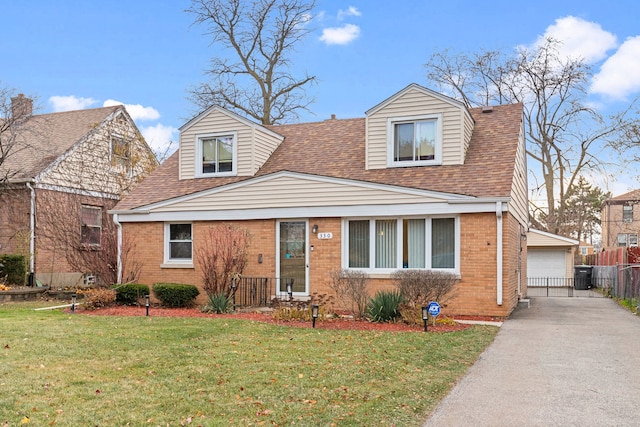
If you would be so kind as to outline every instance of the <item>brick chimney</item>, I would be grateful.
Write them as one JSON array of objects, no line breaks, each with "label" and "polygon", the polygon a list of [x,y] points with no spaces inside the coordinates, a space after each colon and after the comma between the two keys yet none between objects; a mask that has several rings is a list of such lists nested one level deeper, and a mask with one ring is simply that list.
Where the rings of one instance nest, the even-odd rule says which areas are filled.
[{"label": "brick chimney", "polygon": [[11,97],[11,104],[12,118],[15,120],[30,116],[33,114],[33,100],[24,96],[24,94],[20,94],[16,97]]}]

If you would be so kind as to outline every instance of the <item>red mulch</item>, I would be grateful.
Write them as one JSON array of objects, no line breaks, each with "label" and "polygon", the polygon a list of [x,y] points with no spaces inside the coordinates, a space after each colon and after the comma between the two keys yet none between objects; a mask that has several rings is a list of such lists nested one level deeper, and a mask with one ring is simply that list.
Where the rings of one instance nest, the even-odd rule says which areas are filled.
[{"label": "red mulch", "polygon": [[[305,321],[285,321],[274,319],[270,313],[254,312],[242,312],[227,314],[217,314],[203,313],[196,308],[168,308],[150,307],[149,313],[150,317],[183,317],[220,318],[242,319],[274,324],[291,327],[311,327],[311,322]],[[316,329],[363,330],[398,332],[423,331],[423,326],[409,325],[402,323],[378,323],[341,317],[322,320],[318,319],[316,323]],[[142,316],[146,315],[146,307],[122,306],[114,306],[93,310],[85,310],[77,307],[75,312],[90,315]],[[438,322],[434,325],[430,320],[428,327],[429,332],[449,332],[463,330],[471,326],[467,324],[448,322],[444,323]],[[480,316],[463,316],[469,320],[489,320],[494,321],[503,319]]]}]

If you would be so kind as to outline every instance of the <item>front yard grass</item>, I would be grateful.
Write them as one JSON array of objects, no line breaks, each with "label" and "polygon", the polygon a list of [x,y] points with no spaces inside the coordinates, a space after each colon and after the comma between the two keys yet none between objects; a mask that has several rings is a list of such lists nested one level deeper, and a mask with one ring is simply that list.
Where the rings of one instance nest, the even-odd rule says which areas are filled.
[{"label": "front yard grass", "polygon": [[235,319],[92,316],[66,313],[60,310],[32,311],[33,304],[0,304],[0,425],[75,426],[157,426],[201,425],[208,426],[295,425],[300,426],[419,426],[497,334],[496,327],[480,326],[452,333],[344,331],[286,327]]}]

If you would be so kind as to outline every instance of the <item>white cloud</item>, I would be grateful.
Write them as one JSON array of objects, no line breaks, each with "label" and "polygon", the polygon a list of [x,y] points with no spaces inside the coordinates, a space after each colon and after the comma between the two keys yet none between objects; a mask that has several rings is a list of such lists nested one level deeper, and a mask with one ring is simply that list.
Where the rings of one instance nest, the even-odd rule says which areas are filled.
[{"label": "white cloud", "polygon": [[178,129],[173,127],[160,124],[157,124],[152,126],[140,127],[140,131],[148,144],[156,154],[160,157],[170,154],[169,151],[173,151],[177,148],[177,144],[172,144],[172,141],[177,141]]},{"label": "white cloud", "polygon": [[537,46],[541,45],[545,39],[551,37],[561,42],[559,49],[561,57],[569,57],[575,59],[580,58],[584,59],[587,63],[595,63],[605,58],[609,50],[614,49],[617,45],[617,37],[613,34],[602,29],[601,25],[597,23],[588,21],[572,16],[567,16],[556,20],[554,24],[548,27],[543,35],[539,37],[534,45]]},{"label": "white cloud", "polygon": [[351,24],[347,24],[341,27],[337,27],[325,28],[322,33],[320,40],[324,42],[329,45],[336,44],[340,45],[344,45],[349,43],[354,40],[358,37],[360,33],[360,29],[357,25]]},{"label": "white cloud", "polygon": [[345,17],[352,16],[361,16],[361,12],[355,7],[353,6],[349,6],[349,7],[346,11],[341,9],[338,11],[337,18],[339,21],[344,19]]},{"label": "white cloud", "polygon": [[640,91],[640,35],[626,40],[615,53],[605,61],[600,70],[594,77],[591,87],[592,92],[600,94],[616,99],[624,100],[631,93]]},{"label": "white cloud", "polygon": [[52,104],[54,112],[60,112],[77,110],[81,110],[89,107],[97,103],[98,101],[92,98],[87,98],[72,96],[53,96],[49,98],[49,102]]},{"label": "white cloud", "polygon": [[158,111],[152,107],[145,107],[139,104],[127,104],[114,100],[109,99],[109,100],[104,101],[103,106],[105,107],[117,105],[124,105],[127,111],[131,117],[134,121],[157,120],[160,116]]}]

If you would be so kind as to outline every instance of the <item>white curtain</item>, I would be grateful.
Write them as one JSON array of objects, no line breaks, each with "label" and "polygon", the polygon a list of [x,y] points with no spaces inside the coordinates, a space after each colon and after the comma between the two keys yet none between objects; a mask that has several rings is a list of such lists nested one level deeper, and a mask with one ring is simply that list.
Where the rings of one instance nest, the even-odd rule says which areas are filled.
[{"label": "white curtain", "polygon": [[407,263],[406,268],[425,268],[425,262],[426,258],[425,251],[425,223],[424,219],[413,219],[405,221],[406,231],[405,235],[407,240],[406,247],[407,252],[403,258]]},{"label": "white curtain", "polygon": [[397,268],[397,224],[396,220],[377,220],[375,224],[376,236],[376,268]]}]

